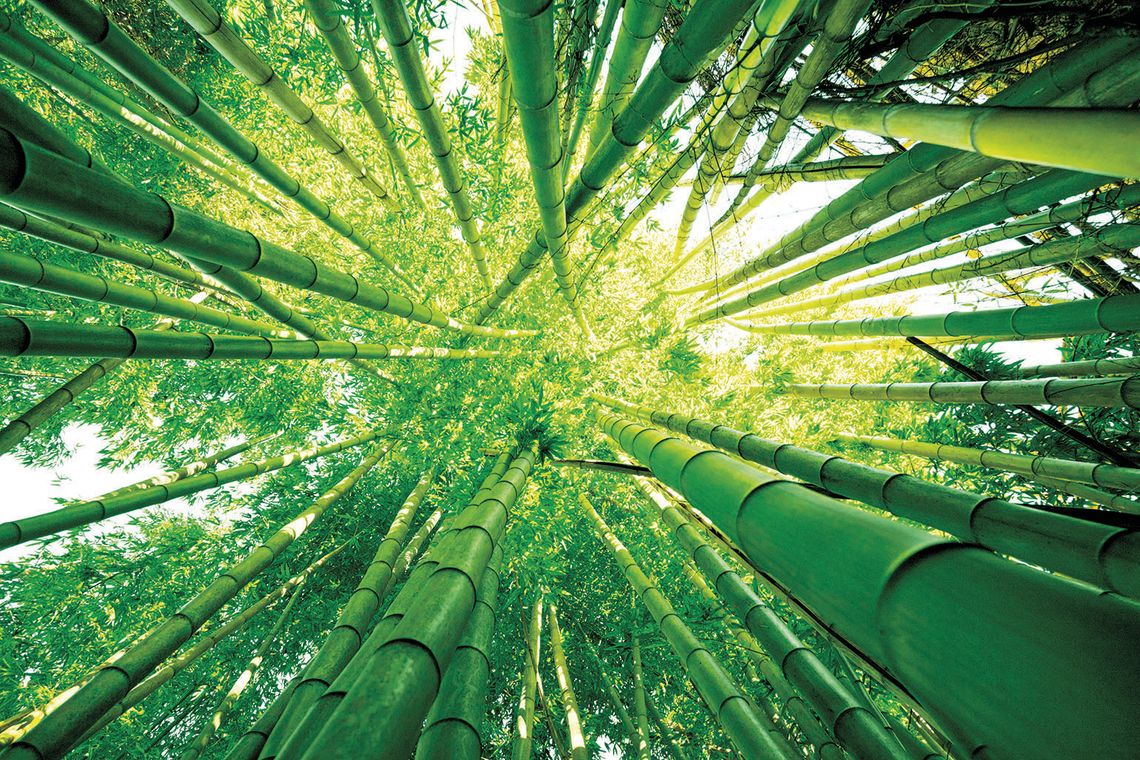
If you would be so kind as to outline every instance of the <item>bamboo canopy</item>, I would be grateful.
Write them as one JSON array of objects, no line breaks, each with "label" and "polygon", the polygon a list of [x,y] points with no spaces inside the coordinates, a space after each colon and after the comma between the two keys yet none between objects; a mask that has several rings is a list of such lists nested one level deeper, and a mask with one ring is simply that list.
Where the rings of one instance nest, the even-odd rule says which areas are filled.
[{"label": "bamboo canopy", "polygon": [[0,523],[0,760],[143,756],[250,760],[654,757],[855,760],[1132,760],[1139,745],[1140,425],[1140,169],[1135,148],[1140,39],[1126,4],[732,0],[479,0],[475,3],[183,0],[152,4],[35,0],[0,11],[0,381],[0,475],[12,504]]}]

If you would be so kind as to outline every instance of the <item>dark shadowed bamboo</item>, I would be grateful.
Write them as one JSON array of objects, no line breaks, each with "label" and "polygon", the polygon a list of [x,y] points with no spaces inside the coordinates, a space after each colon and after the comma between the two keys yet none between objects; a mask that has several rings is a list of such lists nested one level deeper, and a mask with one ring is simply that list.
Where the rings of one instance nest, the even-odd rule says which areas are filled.
[{"label": "dark shadowed bamboo", "polygon": [[402,0],[371,0],[373,8],[409,102],[416,114],[422,133],[434,159],[452,208],[483,283],[489,289],[492,285],[486,258],[465,179],[428,79],[412,31],[412,23]]},{"label": "dark shadowed bamboo", "polygon": [[614,31],[618,18],[622,11],[623,0],[605,0],[603,16],[597,30],[591,54],[589,68],[583,81],[574,120],[566,141],[564,169],[568,173],[574,160],[582,133],[593,102],[596,88],[607,52],[615,35]]},{"label": "dark shadowed bamboo", "polygon": [[579,493],[579,503],[640,601],[645,605],[718,724],[723,729],[739,752],[747,758],[776,758],[790,760],[799,756],[770,725],[761,719],[752,703],[741,691],[721,664],[693,634],[649,577],[644,574],[631,555],[583,494]]},{"label": "dark shadowed bamboo", "polygon": [[[62,214],[72,221],[91,225],[102,231],[161,246],[181,254],[256,275],[417,322],[475,335],[499,337],[509,334],[496,329],[462,324],[426,305],[366,283],[352,275],[317,263],[312,259],[168,201],[159,196],[67,160],[39,146],[25,142],[5,130],[0,130],[0,193],[9,203],[28,210]],[[77,204],[75,194],[82,194],[83,202]]]},{"label": "dark shadowed bamboo", "polygon": [[379,99],[376,91],[356,51],[356,47],[342,19],[340,10],[332,0],[305,0],[305,5],[312,17],[314,23],[326,41],[338,66],[344,74],[353,90],[355,96],[379,135],[387,153],[400,176],[409,195],[417,207],[423,208],[424,204],[420,191],[413,178],[404,152],[393,129],[392,124]]},{"label": "dark shadowed bamboo", "polygon": [[[350,674],[354,681],[301,755],[286,746],[280,757],[284,760],[303,758],[383,758],[406,757],[413,750],[424,719],[437,695],[458,641],[475,608],[475,592],[505,529],[511,505],[523,490],[538,455],[526,449],[517,455],[499,481],[457,515],[452,532],[445,537],[447,552],[419,589],[405,587],[395,601],[405,605],[414,594],[415,603],[391,630],[390,636],[377,646],[364,646],[342,676]],[[377,735],[386,737],[382,747],[374,741]]]},{"label": "dark shadowed bamboo", "polygon": [[172,111],[188,120],[240,162],[288,198],[382,264],[415,293],[416,287],[398,265],[323,201],[302,185],[267,156],[263,150],[239,132],[194,91],[140,48],[100,9],[83,0],[34,0],[34,4],[100,58]]},{"label": "dark shadowed bamboo", "polygon": [[324,446],[295,449],[280,455],[224,469],[192,476],[168,485],[157,485],[113,497],[75,503],[49,512],[0,524],[0,548],[6,548],[37,538],[78,527],[229,483],[250,478],[305,461],[321,457],[368,442],[376,438],[376,433],[371,432]]},{"label": "dark shadowed bamboo", "polygon": [[110,666],[100,669],[91,680],[5,753],[7,760],[52,760],[63,756],[87,730],[160,663],[184,643],[214,614],[272,562],[385,455],[391,444],[382,443],[366,456],[360,465],[243,559],[230,567],[213,582]]},{"label": "dark shadowed bamboo", "polygon": [[[808,606],[885,667],[954,735],[964,737],[966,755],[985,745],[995,756],[1038,757],[1092,754],[1122,759],[1132,752],[1135,727],[1126,717],[1140,708],[1140,697],[1133,688],[1140,664],[1119,658],[1140,625],[1140,609],[1130,600],[996,556],[981,547],[950,541],[837,501],[792,482],[772,479],[748,464],[717,451],[696,447],[652,428],[607,413],[600,424],[631,456],[652,468],[659,479],[682,494],[765,571],[785,583]],[[1099,709],[1075,713],[1069,708],[1073,700]],[[990,687],[1003,683],[1000,694]]]},{"label": "dark shadowed bamboo", "polygon": [[639,407],[612,398],[596,396],[599,401],[621,412],[716,446],[744,459],[825,488],[829,491],[944,531],[959,538],[1129,596],[1140,597],[1140,536],[1135,531],[1100,525],[937,484],[889,470],[870,467],[840,457],[766,439],[705,420]]}]

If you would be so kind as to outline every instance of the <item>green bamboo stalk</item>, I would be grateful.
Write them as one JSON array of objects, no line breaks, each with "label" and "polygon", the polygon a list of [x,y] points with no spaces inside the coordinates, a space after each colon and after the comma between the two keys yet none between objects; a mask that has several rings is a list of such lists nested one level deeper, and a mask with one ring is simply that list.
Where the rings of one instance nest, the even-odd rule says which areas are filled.
[{"label": "green bamboo stalk", "polygon": [[931,483],[889,470],[875,468],[801,447],[776,442],[701,419],[635,406],[610,397],[594,396],[601,403],[650,424],[657,424],[717,447],[742,458],[891,513],[942,530],[954,536],[1128,596],[1140,597],[1140,581],[1134,568],[1140,563],[1140,550],[1132,532],[1046,512],[983,495]]},{"label": "green bamboo stalk", "polygon": [[271,67],[228,25],[211,5],[203,0],[166,0],[169,6],[244,77],[260,91],[342,166],[345,172],[364,187],[390,210],[398,210],[399,204],[350,151],[343,141],[329,129],[311,107],[292,90],[280,73]]},{"label": "green bamboo stalk", "polygon": [[[899,212],[959,187],[1004,165],[1002,160],[961,153],[949,148],[920,144],[910,149],[822,209],[809,220],[736,270],[721,278],[721,285],[744,281],[759,272],[802,257]],[[1129,94],[1140,80],[1140,67],[1130,54],[1135,41],[1109,39],[1079,45],[1019,80],[988,101],[991,105],[1014,106],[1039,105],[1062,106],[1082,105],[1107,106],[1121,105],[1131,100]]]},{"label": "green bamboo stalk", "polygon": [[661,0],[629,0],[625,5],[610,61],[597,112],[588,134],[586,156],[588,160],[608,133],[615,119],[624,109],[636,88],[648,53],[661,25],[668,3]]},{"label": "green bamboo stalk", "polygon": [[596,17],[603,0],[586,0],[566,7],[568,24],[563,40],[558,46],[556,61],[561,64],[564,70],[562,89],[564,93],[559,122],[561,149],[566,158],[562,166],[562,181],[564,185],[568,178],[570,155],[568,148],[568,140],[576,97],[581,88],[585,69],[584,63],[592,42],[597,42],[594,37]]},{"label": "green bamboo stalk", "polygon": [[107,492],[94,499],[100,500],[115,497],[128,493],[159,485],[168,485],[200,473],[220,463],[240,454],[272,437],[270,434],[245,440],[241,443],[222,449],[212,454],[202,457],[174,470],[170,470],[130,485]]},{"label": "green bamboo stalk", "polygon": [[[21,140],[5,130],[0,130],[0,194],[10,203],[26,210],[59,213],[71,220],[90,225],[105,232],[164,247],[187,256],[267,278],[420,323],[458,331],[465,334],[492,337],[529,334],[525,331],[507,331],[460,323],[426,305],[366,283],[349,274],[318,263],[311,259],[168,201],[159,196],[71,162],[38,146]],[[83,190],[83,203],[76,203],[71,194]]]},{"label": "green bamboo stalk", "polygon": [[811,93],[826,76],[837,58],[850,42],[856,26],[871,4],[865,0],[837,0],[830,10],[822,28],[814,40],[811,52],[789,86],[779,105],[775,122],[769,127],[765,140],[740,190],[724,216],[733,215],[751,192],[761,171],[765,169],[789,133],[795,120],[800,114]]},{"label": "green bamboo stalk", "polygon": [[170,110],[190,121],[234,158],[302,208],[382,264],[416,294],[416,287],[398,265],[331,208],[329,204],[319,198],[288,174],[256,145],[238,131],[222,117],[198,94],[151,57],[127,36],[102,10],[87,3],[68,0],[32,0],[35,6],[58,23],[75,39]]},{"label": "green bamboo stalk", "polygon": [[[793,726],[797,727],[808,743],[814,746],[814,754],[821,760],[844,760],[847,756],[826,728],[812,712],[805,701],[790,683],[754,637],[729,616],[717,594],[691,560],[684,563],[682,570],[702,596],[714,606],[720,614],[725,625],[747,657],[745,662],[758,682],[761,674],[772,688],[772,696],[779,700],[781,710],[777,712],[770,698],[763,699],[771,719],[777,726],[781,724],[780,716],[786,716],[784,721],[788,726],[787,737],[794,747],[796,741]],[[892,747],[891,752],[880,756],[906,758]]]},{"label": "green bamboo stalk", "polygon": [[299,599],[300,585],[290,592],[288,601],[271,628],[259,644],[245,669],[234,682],[211,717],[180,757],[180,760],[196,760],[208,748],[216,733],[259,670],[270,649],[288,622],[294,606]]},{"label": "green bamboo stalk", "polygon": [[[905,758],[896,741],[884,731],[875,717],[860,706],[858,699],[834,677],[811,648],[806,645],[771,607],[763,602],[757,593],[734,572],[714,546],[700,536],[688,518],[651,483],[638,481],[639,487],[681,545],[707,581],[715,586],[718,597],[754,639],[744,648],[750,652],[766,651],[772,659],[757,662],[762,672],[777,691],[785,694],[785,702],[797,690],[823,722],[823,737],[834,737],[856,757]],[[810,714],[796,708],[792,708],[805,720],[797,722],[805,731],[811,729]],[[820,737],[818,747],[825,747],[828,741]]]},{"label": "green bamboo stalk", "polygon": [[1126,109],[1103,109],[966,106],[918,104],[891,105],[841,102],[812,97],[804,104],[803,113],[807,118],[843,129],[852,129],[903,140],[917,140],[1008,160],[1121,177],[1140,177],[1140,158],[1132,138],[1140,127],[1140,115]]},{"label": "green bamboo stalk", "polygon": [[864,267],[906,254],[928,244],[937,243],[945,238],[1011,217],[1034,212],[1042,206],[1091,189],[1108,182],[1107,178],[1055,170],[1012,186],[992,196],[983,197],[948,211],[931,215],[925,221],[825,260],[808,269],[754,289],[744,295],[703,310],[689,318],[688,324],[695,324],[738,313],[801,291]]},{"label": "green bamboo stalk", "polygon": [[561,629],[558,623],[556,605],[550,604],[548,608],[548,618],[552,658],[555,666],[557,680],[559,685],[562,704],[566,720],[568,740],[571,760],[588,760],[589,754],[586,745],[586,737],[583,729],[570,675],[568,662],[564,651]]},{"label": "green bamboo stalk", "polygon": [[[799,182],[824,182],[840,180],[861,179],[873,173],[891,160],[897,157],[895,153],[843,156],[832,159],[793,164],[789,163],[761,172],[760,177],[778,179],[777,192],[782,191]],[[722,180],[728,184],[738,184],[744,181],[745,175],[737,174],[729,174]],[[683,181],[679,185],[683,186],[691,182]]]},{"label": "green bamboo stalk", "polygon": [[148,254],[136,251],[109,240],[104,240],[76,229],[30,215],[10,206],[0,203],[0,226],[79,251],[112,259],[149,271],[170,280],[198,288],[218,288],[198,272],[160,260]]},{"label": "green bamboo stalk", "polygon": [[1038,476],[1027,476],[1031,479],[1054,490],[1071,495],[1098,505],[1106,506],[1113,510],[1135,514],[1140,514],[1140,501],[1100,489],[1064,480]]},{"label": "green bamboo stalk", "polygon": [[1062,363],[1022,366],[1016,371],[1019,376],[1024,378],[1039,377],[1078,377],[1076,376],[1131,374],[1140,372],[1140,358],[1134,357],[1124,357],[1120,358],[1109,358],[1081,361],[1062,362]]},{"label": "green bamboo stalk", "polygon": [[643,573],[637,563],[583,494],[578,493],[579,503],[637,596],[647,608],[717,722],[744,757],[793,759],[800,756],[758,716],[753,705],[742,693],[726,670],[694,636],[650,578]]},{"label": "green bamboo stalk", "polygon": [[605,0],[605,9],[595,37],[589,68],[583,81],[575,115],[566,143],[564,169],[568,173],[573,162],[585,123],[594,99],[595,92],[607,51],[615,37],[614,32],[618,17],[622,10],[623,0]]},{"label": "green bamboo stalk", "polygon": [[[701,71],[709,59],[723,48],[737,23],[750,10],[740,3],[729,0],[698,0],[663,50],[657,61],[630,99],[629,104],[614,120],[608,132],[590,154],[565,200],[569,237],[585,219],[588,206],[616,172],[632,155],[653,124]],[[546,251],[545,239],[540,231],[535,233],[504,279],[484,301],[475,319],[477,325],[485,322],[533,271]],[[636,0],[631,0],[631,8],[637,8]]]},{"label": "green bamboo stalk", "polygon": [[[1140,624],[1140,607],[1099,589],[1011,562],[975,546],[953,542],[839,502],[791,482],[774,480],[716,450],[701,449],[628,420],[605,414],[599,423],[633,457],[650,467],[665,484],[680,491],[687,499],[778,580],[784,580],[799,598],[904,683],[911,693],[956,735],[969,737],[966,756],[984,744],[994,756],[1040,757],[1070,754],[1120,758],[1130,755],[1133,729],[1126,717],[1140,708],[1140,700],[1133,688],[1140,666],[1119,659]],[[1069,705],[1087,700],[1103,709],[1074,713]]]},{"label": "green bamboo stalk", "polygon": [[[111,666],[100,669],[85,686],[4,753],[9,759],[35,758],[45,760],[62,757],[84,733],[162,661],[180,647],[214,614],[272,562],[374,465],[381,459],[391,446],[384,442],[366,456],[362,463],[245,558],[232,566]],[[356,439],[358,443],[376,436],[369,434]],[[353,441],[346,441],[338,446],[347,447]]]},{"label": "green bamboo stalk", "polygon": [[71,356],[149,359],[219,360],[224,359],[292,360],[371,359],[484,359],[501,356],[499,351],[389,345],[343,341],[286,340],[249,336],[235,336],[200,333],[178,333],[136,329],[119,326],[105,326],[36,321],[13,317],[0,317],[0,356]]},{"label": "green bamboo stalk", "polygon": [[1016,339],[1036,339],[1074,336],[1110,332],[1122,333],[1140,331],[1140,295],[1130,294],[1097,299],[1080,299],[1059,304],[967,311],[954,311],[935,314],[853,320],[821,320],[808,322],[742,326],[746,331],[762,334],[849,336],[968,336],[974,340],[988,336],[1012,336]]},{"label": "green bamboo stalk", "polygon": [[569,253],[564,198],[564,164],[569,159],[563,151],[558,116],[558,85],[555,59],[552,0],[499,0],[505,50],[512,73],[512,93],[518,109],[545,241],[550,252],[558,286],[584,336],[590,341],[593,336],[576,295],[574,265]]},{"label": "green bamboo stalk", "polygon": [[[417,511],[438,475],[438,465],[425,471],[396,514],[358,585],[342,609],[332,630],[298,678],[291,694],[262,751],[262,757],[273,758],[301,723],[311,706],[326,690],[356,653],[365,639],[368,626],[398,579],[395,569],[400,563],[403,542]],[[425,527],[439,521],[429,517]],[[415,553],[416,547],[409,546],[409,551]],[[420,544],[427,536],[418,536]]]},{"label": "green bamboo stalk", "polygon": [[237,332],[276,338],[294,338],[296,334],[267,323],[235,315],[181,298],[169,296],[141,287],[130,285],[97,275],[86,274],[70,268],[49,263],[37,257],[5,252],[0,255],[0,282],[70,297],[164,316],[180,320],[195,322]]},{"label": "green bamboo stalk", "polygon": [[[227,756],[225,760],[257,760],[263,753],[268,753],[267,745],[270,737],[284,713],[301,679],[301,673],[292,678],[278,696],[247,731],[241,736]],[[418,555],[442,517],[442,510],[437,510],[430,515],[407,543],[397,558],[392,571],[393,584],[389,584],[388,588],[400,579]]]},{"label": "green bamboo stalk", "polygon": [[[450,533],[443,537],[441,559],[417,588],[410,579],[392,605],[407,608],[393,627],[379,628],[336,681],[352,682],[320,728],[308,733],[308,745],[302,749],[289,742],[279,756],[284,760],[297,758],[380,757],[405,757],[412,752],[423,720],[439,692],[439,688],[464,627],[474,609],[476,589],[504,531],[511,505],[524,488],[537,456],[531,449],[518,454],[498,481],[476,497],[458,516]],[[333,696],[339,689],[336,683],[322,698]],[[385,736],[384,746],[377,746],[374,736]],[[302,736],[303,724],[293,738]]]},{"label": "green bamboo stalk", "polygon": [[338,66],[344,74],[360,104],[373,125],[415,205],[422,210],[424,203],[420,191],[413,178],[404,152],[395,134],[391,122],[380,101],[341,17],[339,8],[330,0],[305,0],[305,6],[329,47]]},{"label": "green bamboo stalk", "polygon": [[[226,164],[217,165],[179,139],[155,126],[149,121],[128,111],[120,101],[126,101],[125,96],[111,97],[78,79],[8,33],[0,36],[0,56],[21,68],[48,86],[79,101],[106,118],[125,127],[132,132],[234,190],[252,202],[260,204],[276,212],[276,208],[264,197],[247,187],[231,172]],[[96,163],[79,162],[94,168]],[[72,70],[78,69],[76,65],[68,61]],[[18,134],[22,134],[18,129],[12,130]]]},{"label": "green bamboo stalk", "polygon": [[674,760],[688,760],[684,752],[664,718],[658,711],[654,703],[647,692],[647,700],[646,705],[649,716],[658,728],[658,735]]},{"label": "green bamboo stalk", "polygon": [[[91,168],[99,167],[106,172],[105,165],[86,149],[73,142],[30,107],[4,87],[0,86],[0,126],[26,139],[36,136],[52,149],[70,160]],[[7,39],[0,36],[0,55],[5,52]]]},{"label": "green bamboo stalk", "polygon": [[492,286],[486,258],[463,172],[454,153],[452,144],[423,66],[414,38],[410,19],[404,4],[399,0],[372,0],[372,6],[386,41],[409,102],[415,112],[426,142],[432,154],[454,213],[483,283],[489,290]]},{"label": "green bamboo stalk", "polygon": [[1000,470],[1033,476],[1041,476],[1058,480],[1133,491],[1140,490],[1140,469],[1093,462],[1086,462],[1045,456],[1010,453],[993,450],[875,436],[835,433],[835,439],[844,443],[857,443],[882,451],[896,452],[933,460],[939,460]]},{"label": "green bamboo stalk", "polygon": [[512,743],[511,756],[512,760],[530,760],[532,751],[534,724],[535,701],[540,655],[543,612],[543,601],[541,596],[534,601],[525,643],[525,653],[522,682],[523,686],[517,711]]},{"label": "green bamboo stalk", "polygon": [[250,478],[307,460],[318,458],[376,439],[376,433],[370,433],[323,446],[292,450],[280,455],[186,478],[169,485],[157,485],[113,497],[80,502],[31,517],[0,523],[0,548],[8,548],[33,539],[80,527],[112,517],[233,482]]},{"label": "green bamboo stalk", "polygon": [[[416,603],[416,596],[422,588],[426,579],[434,573],[457,531],[454,518],[448,518],[440,528],[429,549],[417,563],[404,584],[402,591],[393,599],[382,618],[378,621],[354,658],[315,703],[288,741],[277,753],[280,757],[297,756],[305,751],[356,682],[361,674],[361,664],[389,639],[391,633]],[[478,504],[490,497],[510,466],[512,458],[508,452],[498,458],[472,498],[471,504]]]},{"label": "green bamboo stalk", "polygon": [[643,681],[641,653],[639,638],[635,633],[632,637],[631,649],[634,692],[634,703],[636,719],[636,732],[633,737],[636,743],[637,757],[641,760],[650,760],[651,756],[646,699],[646,693]]},{"label": "green bamboo stalk", "polygon": [[475,609],[456,647],[451,664],[440,685],[440,692],[426,718],[424,728],[416,747],[415,759],[420,760],[478,760],[485,755],[483,736],[491,670],[490,652],[495,629],[497,598],[500,579],[501,551],[497,549],[487,567],[476,595]]}]

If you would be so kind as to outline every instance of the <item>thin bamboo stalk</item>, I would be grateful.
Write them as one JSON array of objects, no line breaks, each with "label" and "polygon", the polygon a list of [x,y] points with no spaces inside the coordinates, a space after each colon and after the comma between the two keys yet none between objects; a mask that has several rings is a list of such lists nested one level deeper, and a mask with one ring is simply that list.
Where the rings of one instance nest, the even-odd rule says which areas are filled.
[{"label": "thin bamboo stalk", "polygon": [[569,253],[564,198],[564,167],[568,157],[563,151],[558,116],[558,86],[554,46],[553,3],[546,0],[499,0],[507,60],[512,72],[512,93],[518,107],[543,234],[550,255],[559,289],[587,341],[594,338],[576,294],[574,265]]},{"label": "thin bamboo stalk", "polygon": [[420,191],[413,178],[404,152],[395,134],[391,122],[380,101],[337,7],[332,0],[305,0],[305,6],[329,47],[337,64],[352,88],[356,98],[374,126],[389,157],[401,177],[407,192],[417,207],[423,209],[424,203]]},{"label": "thin bamboo stalk", "polygon": [[[60,213],[71,220],[90,225],[105,232],[164,247],[187,256],[267,278],[420,323],[487,337],[527,334],[523,331],[505,331],[473,325],[464,325],[426,305],[366,283],[352,275],[317,263],[310,257],[301,255],[168,201],[159,196],[71,162],[38,146],[24,141],[5,130],[0,130],[0,169],[3,173],[3,199],[26,210]],[[82,192],[83,202],[76,204],[74,194]]]},{"label": "thin bamboo stalk", "polygon": [[599,402],[651,424],[659,424],[745,459],[905,518],[929,525],[959,538],[1129,596],[1140,597],[1140,582],[1134,569],[1140,564],[1140,549],[1132,531],[1092,523],[971,492],[935,484],[889,470],[871,467],[839,457],[765,439],[705,420],[638,407],[616,399],[596,395]]},{"label": "thin bamboo stalk", "polygon": [[598,81],[607,52],[615,38],[614,30],[623,5],[623,0],[605,0],[605,8],[601,22],[598,27],[590,59],[590,65],[583,82],[574,119],[566,143],[564,169],[567,174],[573,162],[586,120],[590,113]]},{"label": "thin bamboo stalk", "polygon": [[525,642],[525,651],[522,682],[523,686],[516,714],[515,727],[512,739],[511,760],[531,760],[533,742],[535,702],[540,655],[543,612],[543,601],[540,595],[534,602]]},{"label": "thin bamboo stalk", "polygon": [[1022,366],[1017,370],[1017,374],[1022,378],[1041,377],[1072,377],[1093,375],[1100,376],[1105,375],[1132,374],[1140,372],[1140,357],[1123,357],[1121,358],[1109,358],[1081,361],[1061,362],[1063,363]]},{"label": "thin bamboo stalk", "polygon": [[234,682],[211,717],[180,757],[180,760],[196,760],[209,745],[231,711],[259,670],[270,649],[288,622],[294,606],[299,599],[300,585],[290,592],[288,602],[269,631],[262,639],[245,669]]},{"label": "thin bamboo stalk", "polygon": [[643,679],[641,652],[639,638],[635,633],[632,637],[631,650],[634,693],[634,704],[636,719],[636,732],[633,736],[638,760],[650,760],[651,756],[646,698],[646,694]]},{"label": "thin bamboo stalk", "polygon": [[649,577],[644,574],[631,555],[583,494],[579,493],[579,503],[631,587],[653,617],[716,721],[723,729],[737,749],[744,757],[793,759],[799,756],[770,725],[764,722],[725,669],[695,637]]},{"label": "thin bamboo stalk", "polygon": [[332,454],[370,441],[378,437],[375,432],[365,434],[323,446],[292,450],[280,455],[224,469],[192,476],[168,485],[157,485],[113,497],[74,503],[65,507],[30,517],[0,523],[0,548],[7,548],[37,538],[93,523],[115,516],[230,483],[250,478],[291,465]]},{"label": "thin bamboo stalk", "polygon": [[228,359],[292,360],[371,359],[484,359],[501,356],[499,351],[389,345],[343,341],[285,340],[250,336],[235,336],[200,333],[180,333],[133,329],[119,326],[104,326],[28,320],[14,317],[0,317],[0,356],[73,356],[145,359],[221,360]]},{"label": "thin bamboo stalk", "polygon": [[[448,551],[419,588],[409,589],[410,581],[396,599],[403,605],[415,601],[378,646],[364,646],[341,676],[352,682],[320,730],[314,732],[302,755],[287,744],[280,756],[284,760],[297,758],[402,757],[412,752],[423,721],[439,692],[439,688],[464,627],[474,610],[476,589],[506,527],[511,505],[524,488],[537,456],[531,449],[520,452],[500,479],[484,496],[479,495],[457,516],[454,530],[444,538]],[[379,734],[387,739],[378,747],[373,738]]]},{"label": "thin bamboo stalk", "polygon": [[[723,453],[698,447],[617,416],[603,415],[599,423],[632,456],[648,466],[667,485],[678,490],[734,540],[754,563],[760,560],[773,577],[785,580],[798,597],[898,678],[939,720],[967,739],[966,755],[985,744],[995,755],[1030,757],[1070,752],[1124,758],[1131,752],[1132,727],[1124,717],[1140,707],[1132,686],[1140,665],[1121,666],[1120,653],[1140,625],[1140,610],[1133,603],[1090,586],[1008,561],[976,546],[949,541],[837,501],[790,482],[774,480]],[[1093,701],[1104,710],[1076,714],[1068,708],[1072,699]],[[990,687],[995,681],[1004,685],[1000,695]]]},{"label": "thin bamboo stalk", "polygon": [[570,675],[568,662],[564,651],[561,629],[558,623],[556,605],[550,604],[547,609],[552,657],[555,667],[567,729],[567,735],[571,760],[588,760],[589,754],[586,745],[586,739]]},{"label": "thin bamboo stalk", "polygon": [[384,456],[391,444],[381,444],[365,457],[360,465],[242,560],[230,567],[212,583],[109,667],[101,668],[91,680],[4,753],[16,760],[35,758],[46,760],[62,757],[84,733],[160,663],[180,646],[228,601],[236,596],[254,577],[268,566],[335,502]]},{"label": "thin bamboo stalk", "polygon": [[478,225],[475,218],[464,174],[454,153],[452,144],[426,74],[413,36],[411,22],[404,4],[401,0],[372,0],[372,6],[386,41],[409,102],[416,114],[422,133],[434,159],[452,208],[483,283],[489,290],[492,284]]},{"label": "thin bamboo stalk", "polygon": [[173,112],[187,119],[238,161],[309,213],[378,261],[416,294],[416,286],[391,258],[381,251],[325,202],[312,193],[267,156],[261,148],[243,135],[221,116],[196,92],[151,57],[136,44],[100,9],[84,1],[62,0],[32,0],[35,6],[58,23],[74,38]]}]

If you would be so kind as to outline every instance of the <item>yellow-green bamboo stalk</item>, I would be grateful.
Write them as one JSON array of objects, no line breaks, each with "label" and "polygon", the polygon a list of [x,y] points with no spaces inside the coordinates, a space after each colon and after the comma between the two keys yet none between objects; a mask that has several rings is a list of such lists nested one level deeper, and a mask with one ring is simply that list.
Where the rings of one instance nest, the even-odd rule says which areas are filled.
[{"label": "yellow-green bamboo stalk", "polygon": [[413,178],[404,152],[395,134],[390,120],[381,103],[340,15],[340,11],[332,0],[305,0],[305,4],[316,26],[326,41],[337,63],[352,88],[356,98],[369,118],[381,140],[389,157],[403,181],[405,188],[417,207],[423,208],[424,204],[420,191]]},{"label": "yellow-green bamboo stalk", "polygon": [[391,210],[399,209],[399,204],[351,152],[341,139],[329,129],[311,107],[291,89],[281,74],[268,65],[222,18],[206,0],[167,0],[167,4],[243,76],[277,106],[324,150],[337,161],[346,172]]},{"label": "yellow-green bamboo stalk", "polygon": [[378,446],[350,473],[238,563],[230,567],[216,580],[110,666],[102,668],[80,689],[7,751],[8,756],[17,760],[28,758],[52,759],[61,757],[69,751],[81,736],[160,663],[184,643],[214,614],[272,562],[316,521],[373,466],[385,455],[391,444],[385,443]]},{"label": "yellow-green bamboo stalk", "polygon": [[638,760],[650,760],[651,754],[645,686],[643,680],[642,665],[640,643],[638,637],[635,633],[632,637],[631,650],[634,693],[634,704],[636,719],[636,732],[633,737]]},{"label": "yellow-green bamboo stalk", "polygon": [[402,0],[372,0],[372,6],[386,41],[409,102],[416,114],[422,133],[434,159],[460,228],[484,285],[488,288],[492,287],[487,261],[463,172],[460,166],[418,52],[407,10]]},{"label": "yellow-green bamboo stalk", "polygon": [[1024,365],[1018,368],[1016,372],[1022,378],[1038,377],[1072,377],[1100,375],[1134,374],[1140,371],[1140,357],[1123,357],[1034,365]]},{"label": "yellow-green bamboo stalk", "polygon": [[558,623],[556,605],[552,604],[547,609],[552,657],[554,664],[567,726],[567,737],[569,741],[570,755],[571,760],[588,760],[589,754],[586,744],[586,739],[570,675],[568,662],[564,650],[561,629]]},{"label": "yellow-green bamboo stalk", "polygon": [[963,106],[950,105],[846,103],[813,98],[804,103],[803,113],[807,118],[843,129],[852,129],[904,140],[917,140],[1008,160],[1119,177],[1140,178],[1140,151],[1136,151],[1135,136],[1140,130],[1140,115],[1128,109],[1106,109]]}]

